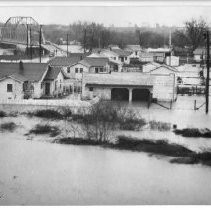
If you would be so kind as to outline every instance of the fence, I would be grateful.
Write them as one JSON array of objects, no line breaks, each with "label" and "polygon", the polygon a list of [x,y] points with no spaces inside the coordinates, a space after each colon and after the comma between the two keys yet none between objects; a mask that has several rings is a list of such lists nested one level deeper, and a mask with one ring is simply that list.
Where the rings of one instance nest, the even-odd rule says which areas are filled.
[{"label": "fence", "polygon": [[0,104],[4,105],[8,104],[9,105],[24,105],[41,106],[61,106],[78,107],[88,107],[90,106],[90,102],[78,100],[66,99],[31,99],[22,99],[18,100],[8,99],[0,99]]}]

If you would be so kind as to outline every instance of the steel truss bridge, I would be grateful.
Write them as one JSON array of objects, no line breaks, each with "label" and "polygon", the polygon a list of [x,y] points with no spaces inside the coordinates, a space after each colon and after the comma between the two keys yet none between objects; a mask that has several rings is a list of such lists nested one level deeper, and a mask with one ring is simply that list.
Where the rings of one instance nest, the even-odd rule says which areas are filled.
[{"label": "steel truss bridge", "polygon": [[45,45],[45,40],[41,26],[31,17],[25,17],[17,16],[15,17],[10,17],[3,26],[1,30],[1,43],[19,44],[29,46],[34,45],[32,46],[37,46],[39,45],[40,33],[41,31],[41,43]]}]

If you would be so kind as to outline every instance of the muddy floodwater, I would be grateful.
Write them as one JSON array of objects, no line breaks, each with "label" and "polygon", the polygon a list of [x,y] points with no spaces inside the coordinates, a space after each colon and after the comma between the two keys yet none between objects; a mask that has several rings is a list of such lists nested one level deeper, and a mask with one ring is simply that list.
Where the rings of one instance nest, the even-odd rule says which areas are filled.
[{"label": "muddy floodwater", "polygon": [[[107,204],[207,204],[211,204],[211,184],[209,184],[211,179],[211,167],[205,166],[198,164],[194,165],[174,164],[170,163],[168,158],[163,156],[156,156],[141,152],[120,151],[111,149],[107,149],[96,146],[84,146],[62,145],[54,143],[50,143],[53,139],[47,135],[35,136],[28,136],[24,135],[33,127],[38,123],[46,123],[45,119],[29,118],[25,116],[19,116],[17,117],[8,117],[0,119],[1,123],[13,121],[19,126],[14,132],[0,132],[0,205],[76,205]],[[163,110],[157,111],[151,108],[151,112],[147,108],[139,110],[146,120],[161,120],[165,122],[175,123],[181,128],[188,127],[206,127],[210,128],[211,123],[211,119],[210,115],[205,115],[203,111],[196,112],[192,110]],[[179,143],[197,151],[201,149],[211,150],[211,139],[195,138],[186,138],[176,135],[171,131],[164,132],[144,130],[136,132],[128,131],[123,131],[123,134],[139,138],[158,139],[168,139],[168,141]],[[64,126],[64,122],[58,121],[51,121],[50,124],[60,126],[60,128]]]}]

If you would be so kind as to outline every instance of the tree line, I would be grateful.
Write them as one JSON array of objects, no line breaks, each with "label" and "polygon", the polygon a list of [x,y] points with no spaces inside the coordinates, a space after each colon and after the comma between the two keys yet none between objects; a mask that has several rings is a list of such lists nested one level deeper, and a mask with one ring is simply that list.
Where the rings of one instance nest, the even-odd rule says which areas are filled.
[{"label": "tree line", "polygon": [[[92,23],[78,21],[68,26],[52,25],[44,26],[45,38],[55,43],[60,44],[60,38],[66,39],[67,33],[69,36],[69,40],[75,40],[81,43],[84,49],[90,51],[95,48],[106,48],[110,45],[117,45],[122,48],[129,44],[134,44],[139,45],[144,48],[148,48],[149,47],[153,48],[164,47],[165,45],[169,45],[169,40],[170,28],[164,32],[148,30],[137,27],[135,27],[130,30],[123,30],[119,31],[115,30],[111,27],[106,27],[102,24],[92,22]],[[203,47],[205,42],[203,36],[204,32],[208,29],[208,25],[204,19],[200,18],[201,19],[194,19],[186,21],[181,29],[178,29],[171,31],[171,41],[172,47],[189,48],[192,53],[197,47]]]}]

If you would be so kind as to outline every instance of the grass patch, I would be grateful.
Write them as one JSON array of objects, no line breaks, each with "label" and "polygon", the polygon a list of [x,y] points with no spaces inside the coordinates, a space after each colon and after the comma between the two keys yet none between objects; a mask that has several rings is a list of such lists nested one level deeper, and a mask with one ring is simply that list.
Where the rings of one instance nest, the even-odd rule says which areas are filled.
[{"label": "grass patch", "polygon": [[173,144],[168,143],[166,140],[158,140],[154,141],[146,139],[139,139],[123,136],[119,136],[117,144],[115,144],[115,148],[116,147],[119,149],[125,149],[135,151],[141,151],[149,153],[163,155],[173,157],[184,157],[193,154],[193,151],[192,151],[181,145],[175,144],[171,143]]},{"label": "grass patch", "polygon": [[211,138],[211,130],[206,128],[205,129],[191,128],[187,128],[183,129],[175,129],[173,132],[177,135],[182,135],[184,137],[196,137]]},{"label": "grass patch", "polygon": [[119,126],[121,130],[138,130],[144,126],[145,124],[146,126],[146,123],[144,119],[132,118],[127,118],[119,120]]},{"label": "grass patch", "polygon": [[63,138],[55,140],[55,143],[65,144],[80,145],[98,145],[102,144],[100,142],[87,139],[79,138],[73,138],[69,137],[67,138]]},{"label": "grass patch", "polygon": [[47,124],[43,125],[38,124],[34,127],[36,128],[31,129],[29,132],[29,134],[35,134],[37,135],[48,134],[52,137],[54,137],[60,134],[60,130],[55,126],[51,126]]},{"label": "grass patch", "polygon": [[0,117],[2,118],[7,116],[6,112],[2,111],[0,111]]},{"label": "grass patch", "polygon": [[169,131],[171,128],[171,124],[169,123],[158,121],[152,120],[154,121],[150,121],[149,123],[150,129],[154,130],[165,131]]},{"label": "grass patch", "polygon": [[28,115],[30,116],[34,116],[42,118],[51,119],[63,119],[63,116],[59,111],[51,109],[47,109],[45,110],[38,110],[34,112],[29,112]]},{"label": "grass patch", "polygon": [[1,130],[6,131],[8,131],[13,132],[17,127],[17,125],[13,122],[9,122],[5,123],[2,123],[0,126]]},{"label": "grass patch", "polygon": [[188,164],[201,164],[209,166],[211,166],[211,152],[209,152],[205,151],[205,152],[198,153],[194,153],[190,156],[189,157],[185,157],[175,158],[170,161],[171,163]]}]

